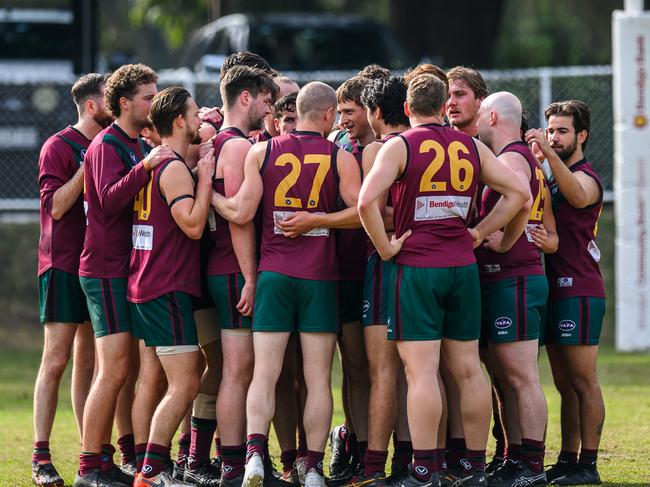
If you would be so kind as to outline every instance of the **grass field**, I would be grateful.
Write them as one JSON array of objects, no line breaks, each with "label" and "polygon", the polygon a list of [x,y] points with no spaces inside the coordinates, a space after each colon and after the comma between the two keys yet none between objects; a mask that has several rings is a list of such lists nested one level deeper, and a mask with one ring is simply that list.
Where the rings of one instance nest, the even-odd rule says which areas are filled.
[{"label": "grass field", "polygon": [[[599,371],[607,408],[607,417],[603,435],[599,470],[606,486],[650,486],[650,354],[619,354],[608,348],[602,348],[599,362]],[[32,389],[40,358],[40,338],[38,327],[15,333],[0,332],[0,343],[4,344],[0,357],[0,440],[3,447],[0,451],[0,486],[30,486],[30,460],[32,441]],[[69,369],[61,390],[59,411],[55,423],[51,444],[53,457],[60,472],[68,482],[72,481],[77,464],[78,438],[69,398]],[[549,417],[547,463],[554,461],[559,445],[559,397],[552,385],[546,356],[542,352],[541,365],[544,386],[549,406]],[[334,372],[335,410],[333,424],[339,424],[343,419],[340,398],[340,368],[335,363]],[[280,458],[276,443],[271,448],[274,455]]]}]

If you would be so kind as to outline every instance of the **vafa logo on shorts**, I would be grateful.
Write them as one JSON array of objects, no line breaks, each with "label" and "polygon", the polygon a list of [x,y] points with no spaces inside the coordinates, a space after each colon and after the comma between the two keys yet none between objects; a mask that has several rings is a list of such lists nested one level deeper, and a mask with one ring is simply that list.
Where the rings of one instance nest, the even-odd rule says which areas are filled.
[{"label": "vafa logo on shorts", "polygon": [[494,324],[496,328],[501,329],[505,329],[509,328],[512,324],[513,323],[512,319],[511,319],[507,317],[500,317],[495,320]]},{"label": "vafa logo on shorts", "polygon": [[574,330],[576,326],[575,322],[571,320],[563,320],[559,322],[558,326],[561,331],[565,331],[566,332]]}]

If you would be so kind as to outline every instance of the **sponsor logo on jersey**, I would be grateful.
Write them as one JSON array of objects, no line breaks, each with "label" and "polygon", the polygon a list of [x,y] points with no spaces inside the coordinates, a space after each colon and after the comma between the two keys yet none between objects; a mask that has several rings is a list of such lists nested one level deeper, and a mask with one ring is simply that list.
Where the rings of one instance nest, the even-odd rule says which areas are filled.
[{"label": "sponsor logo on jersey", "polygon": [[[301,235],[301,236],[306,237],[329,237],[329,228],[315,228],[310,231]],[[288,211],[274,211],[273,215],[274,223],[288,218],[296,212]],[[274,234],[283,234],[283,231],[276,225],[274,225]],[[322,212],[314,212],[314,214],[325,214]]]},{"label": "sponsor logo on jersey", "polygon": [[573,285],[573,278],[571,277],[559,277],[561,278],[557,278],[557,287],[563,288],[568,287],[572,287]]},{"label": "sponsor logo on jersey", "polygon": [[601,257],[601,253],[595,241],[591,240],[588,245],[587,248],[588,251],[596,263],[600,262]]},{"label": "sponsor logo on jersey", "polygon": [[534,243],[534,238],[533,240],[532,232],[537,226],[537,224],[527,224],[525,228],[525,233],[527,241],[531,243]]},{"label": "sponsor logo on jersey", "polygon": [[499,264],[485,264],[484,267],[486,273],[497,273],[501,271],[500,266]]},{"label": "sponsor logo on jersey", "polygon": [[420,196],[416,198],[415,205],[415,212],[414,217],[415,221],[423,221],[438,220],[458,217],[464,219],[467,217],[471,203],[471,197],[448,195],[443,196]]},{"label": "sponsor logo on jersey", "polygon": [[154,230],[153,226],[149,225],[133,225],[132,230],[132,234],[133,248],[137,250],[152,250],[153,246],[153,236]]},{"label": "sponsor logo on jersey", "polygon": [[510,318],[506,317],[500,317],[496,319],[494,323],[496,328],[501,329],[505,329],[509,328],[512,324],[513,322]]},{"label": "sponsor logo on jersey", "polygon": [[137,160],[136,156],[132,151],[131,153],[130,151],[129,156],[133,164],[135,165]]},{"label": "sponsor logo on jersey", "polygon": [[561,320],[558,326],[561,331],[571,331],[575,329],[576,325],[574,321],[570,320]]},{"label": "sponsor logo on jersey", "polygon": [[82,162],[82,164],[85,158],[86,153],[86,149],[81,149],[80,152],[80,158]]},{"label": "sponsor logo on jersey", "polygon": [[215,231],[216,231],[216,218],[215,211],[213,207],[211,207],[209,212],[208,215],[208,222],[209,230],[210,232]]}]

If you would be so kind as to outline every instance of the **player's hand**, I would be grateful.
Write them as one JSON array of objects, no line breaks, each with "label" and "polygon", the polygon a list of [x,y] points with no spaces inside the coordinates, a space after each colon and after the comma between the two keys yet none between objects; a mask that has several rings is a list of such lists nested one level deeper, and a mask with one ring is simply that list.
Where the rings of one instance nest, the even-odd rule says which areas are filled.
[{"label": "player's hand", "polygon": [[198,179],[201,181],[206,180],[211,181],[215,170],[215,166],[214,149],[210,149],[210,150],[205,156],[201,157],[197,163],[197,169]]},{"label": "player's hand", "polygon": [[143,161],[145,168],[149,171],[153,169],[163,162],[170,159],[175,159],[177,157],[173,150],[166,145],[161,145],[154,148],[147,156]]},{"label": "player's hand", "polygon": [[223,122],[223,115],[219,107],[201,107],[199,110],[199,117],[201,121],[209,123],[220,127]]},{"label": "player's hand", "polygon": [[242,289],[240,299],[236,306],[239,312],[244,316],[253,316],[255,293],[256,284],[254,282],[246,281]]},{"label": "player's hand", "polygon": [[480,246],[483,241],[483,237],[481,236],[479,231],[474,228],[467,228],[468,233],[469,232],[471,237],[473,241],[473,249],[475,249]]},{"label": "player's hand", "polygon": [[548,236],[547,231],[543,223],[541,223],[531,228],[530,233],[530,237],[532,238],[533,242],[538,248],[543,249],[546,243]]},{"label": "player's hand", "polygon": [[285,237],[294,238],[306,233],[307,233],[317,227],[316,220],[316,216],[312,213],[304,211],[299,211],[284,219],[276,221],[276,226],[282,230]]},{"label": "player's hand", "polygon": [[554,152],[544,132],[540,129],[529,129],[525,134],[525,139],[531,148],[536,158],[541,162],[554,154]]},{"label": "player's hand", "polygon": [[141,137],[150,147],[154,148],[158,146],[152,139],[145,137],[141,136]]},{"label": "player's hand", "polygon": [[412,230],[408,229],[400,238],[396,238],[395,234],[392,235],[390,242],[389,253],[387,254],[381,254],[382,260],[387,261],[392,258],[400,252],[405,240],[412,234]]},{"label": "player's hand", "polygon": [[499,230],[486,237],[485,242],[483,245],[485,248],[498,253],[503,253],[507,250],[504,249],[502,244],[503,240],[503,231]]},{"label": "player's hand", "polygon": [[201,123],[199,130],[199,136],[202,142],[206,142],[216,136],[217,132],[216,128],[212,125],[208,123]]},{"label": "player's hand", "polygon": [[213,136],[213,137],[206,141],[202,142],[199,146],[199,158],[203,158],[210,150],[214,150],[214,142],[215,136]]}]

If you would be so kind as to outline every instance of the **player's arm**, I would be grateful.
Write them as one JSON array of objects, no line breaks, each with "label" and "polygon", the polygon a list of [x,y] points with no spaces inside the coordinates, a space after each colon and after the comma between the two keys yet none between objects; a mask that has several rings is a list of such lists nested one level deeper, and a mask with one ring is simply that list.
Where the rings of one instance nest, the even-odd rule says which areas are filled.
[{"label": "player's arm", "polygon": [[530,211],[530,193],[529,184],[524,182],[521,178],[514,174],[510,168],[498,160],[490,150],[480,141],[476,141],[481,161],[481,167],[480,180],[502,195],[492,210],[476,227],[469,229],[474,239],[474,245],[478,246],[486,237],[503,227],[514,218],[524,205],[528,206],[527,211]]},{"label": "player's arm", "polygon": [[159,174],[161,191],[169,206],[175,222],[189,238],[197,240],[202,237],[210,206],[211,186],[211,181],[214,170],[214,158],[212,152],[205,157],[198,161],[197,168],[198,179],[195,191],[193,177],[184,163],[178,160],[172,162]]},{"label": "player's arm", "polygon": [[261,142],[256,144],[249,150],[244,163],[244,178],[240,188],[235,196],[227,198],[213,191],[212,196],[212,205],[224,218],[230,222],[242,225],[251,221],[254,217],[263,193],[263,184],[260,169],[265,157],[267,142]]},{"label": "player's arm", "polygon": [[[498,231],[487,237],[485,247],[497,252],[503,253],[511,249],[520,237],[525,228],[530,216],[530,210],[532,203],[532,196],[528,190],[529,198],[527,202],[519,211],[512,220],[507,223],[502,231]],[[531,177],[530,168],[526,160],[522,155],[514,153],[506,153],[496,158],[506,166],[510,168],[516,177],[528,188],[530,188],[529,182]]]},{"label": "player's arm", "polygon": [[39,184],[41,197],[45,211],[55,220],[59,220],[74,204],[83,190],[83,166],[76,171],[72,178],[68,179],[70,171],[66,171],[66,166],[70,165],[70,159],[65,157],[69,153],[69,149],[65,151],[62,145],[60,149],[54,150],[56,146],[53,142],[44,147],[41,156],[39,166]]},{"label": "player's arm", "polygon": [[[254,222],[250,221],[242,225],[230,222],[229,226],[233,248],[245,281],[237,307],[240,313],[245,316],[252,316],[257,276],[257,253]],[[251,145],[248,140],[239,138],[228,141],[222,148],[220,160],[223,164],[225,195],[229,197],[235,196],[243,184],[244,176],[244,162]]]},{"label": "player's arm", "polygon": [[356,229],[361,228],[361,224],[356,207],[356,203],[360,186],[360,178],[358,164],[351,154],[343,150],[337,150],[337,166],[339,181],[339,192],[346,205],[345,209],[335,212],[322,214],[299,211],[276,223],[286,237],[294,238],[306,233],[315,228],[348,229]]},{"label": "player's arm", "polygon": [[581,171],[573,173],[569,169],[555,152],[551,146],[545,134],[539,129],[531,129],[526,132],[525,136],[527,144],[536,144],[545,157],[549,164],[551,171],[560,191],[566,200],[575,208],[584,208],[597,202],[601,195],[601,189],[598,183],[590,176]]},{"label": "player's arm", "polygon": [[[364,148],[362,155],[362,169],[364,177],[369,173],[373,165],[377,155],[383,144],[379,142],[373,142]],[[389,191],[387,189],[379,200],[380,207],[386,230],[390,231],[394,229],[393,220],[393,208],[387,205]]]},{"label": "player's arm", "polygon": [[140,162],[133,167],[126,175],[120,176],[122,163],[120,157],[115,148],[107,144],[101,144],[98,148],[96,155],[98,160],[96,169],[98,176],[95,180],[96,189],[102,210],[109,215],[118,214],[134,202],[133,200],[142,187],[148,182],[150,171],[164,161],[176,157],[174,153],[168,146],[162,145],[156,147]]},{"label": "player's arm", "polygon": [[372,168],[365,178],[359,194],[358,207],[361,221],[366,231],[383,260],[388,260],[400,251],[404,241],[411,233],[410,229],[397,239],[394,235],[390,241],[385,230],[380,207],[380,198],[404,170],[407,158],[407,152],[405,142],[400,138],[394,138],[387,142],[379,151]]},{"label": "player's arm", "polygon": [[545,187],[546,196],[544,200],[544,207],[542,219],[542,223],[538,225],[531,230],[531,236],[535,245],[542,251],[545,253],[554,253],[557,251],[559,243],[559,238],[557,233],[556,222],[552,209],[551,194],[549,189]]}]

